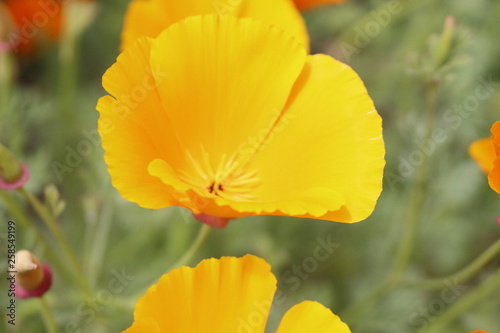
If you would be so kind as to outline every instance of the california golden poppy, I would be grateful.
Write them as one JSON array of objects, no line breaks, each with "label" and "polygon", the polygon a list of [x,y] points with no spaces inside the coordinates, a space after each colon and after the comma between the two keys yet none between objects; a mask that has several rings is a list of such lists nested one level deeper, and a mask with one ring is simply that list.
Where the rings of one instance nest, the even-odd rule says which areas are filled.
[{"label": "california golden poppy", "polygon": [[488,176],[488,180],[491,188],[500,194],[500,120],[491,127],[492,138],[483,138],[472,143],[469,149],[470,154],[478,163],[481,168]]},{"label": "california golden poppy", "polygon": [[123,50],[141,36],[156,37],[168,26],[190,16],[210,14],[227,14],[239,17],[250,17],[274,24],[295,36],[306,47],[310,45],[304,21],[291,0],[241,0],[237,1],[231,0],[216,0],[212,1],[200,0],[180,1],[158,0],[133,0],[129,5],[124,22],[121,49]]},{"label": "california golden poppy", "polygon": [[[150,287],[146,294],[137,302],[134,314],[134,323],[123,333],[175,333],[198,332],[208,333],[233,332],[245,332],[260,333],[264,332],[276,287],[276,279],[271,272],[270,265],[262,259],[251,255],[247,255],[241,258],[229,257],[204,260],[194,268],[182,267],[162,276],[157,284]],[[322,332],[350,333],[349,327],[328,309],[319,303],[307,301],[293,306],[284,316],[276,333]]]},{"label": "california golden poppy", "polygon": [[347,1],[345,0],[293,0],[298,9],[303,10],[307,10],[320,6],[324,5],[341,3]]},{"label": "california golden poppy", "polygon": [[371,214],[382,189],[382,176],[385,163],[381,120],[361,80],[351,68],[325,55],[308,56],[300,43],[281,29],[250,18],[238,19],[232,16],[207,15],[188,18],[168,28],[156,39],[143,37],[118,57],[117,62],[103,75],[103,86],[111,96],[103,96],[96,105],[100,113],[99,130],[113,184],[125,198],[146,208],[161,208],[169,206],[185,206],[195,213],[224,218],[230,218],[252,215],[284,215],[347,222],[361,221]]}]

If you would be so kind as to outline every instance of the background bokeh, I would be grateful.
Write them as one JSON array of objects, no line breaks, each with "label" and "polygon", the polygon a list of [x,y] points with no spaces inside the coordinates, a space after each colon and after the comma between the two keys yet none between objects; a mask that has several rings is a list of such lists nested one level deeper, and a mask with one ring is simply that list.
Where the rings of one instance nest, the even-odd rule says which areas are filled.
[{"label": "background bokeh", "polygon": [[[285,310],[303,300],[317,300],[332,309],[357,333],[426,332],[426,326],[500,268],[500,258],[494,259],[470,279],[459,283],[443,280],[442,288],[398,287],[371,303],[365,297],[384,280],[393,263],[408,214],[410,193],[420,152],[429,156],[430,163],[411,261],[406,274],[409,279],[445,277],[459,270],[472,261],[500,236],[496,218],[500,213],[500,199],[488,186],[486,177],[468,154],[468,147],[473,140],[488,136],[491,125],[500,118],[500,85],[492,83],[489,96],[461,115],[457,110],[486,81],[498,82],[500,77],[500,2],[495,0],[427,0],[413,1],[351,0],[345,4],[317,9],[304,14],[311,36],[313,53],[327,53],[353,67],[363,80],[384,122],[387,165],[383,191],[373,216],[364,221],[353,225],[285,217],[251,217],[234,220],[223,230],[214,230],[190,264],[195,264],[204,258],[252,253],[269,261],[278,280],[279,296],[270,319],[269,332],[273,331]],[[62,120],[57,108],[59,66],[57,47],[46,50],[35,59],[20,61],[18,82],[7,105],[0,103],[0,140],[31,168],[32,177],[26,187],[41,198],[46,184],[54,183],[67,205],[60,219],[64,231],[79,255],[96,292],[96,299],[83,302],[72,278],[55,274],[53,289],[47,295],[62,332],[122,332],[133,321],[133,308],[139,296],[183,254],[195,237],[200,225],[184,209],[145,210],[123,199],[111,185],[95,130],[98,114],[95,110],[97,99],[105,93],[101,86],[101,76],[118,56],[119,38],[127,2],[122,0],[100,1],[98,15],[84,35],[80,48],[78,90],[71,113]],[[439,142],[424,142],[425,78],[430,50],[449,14],[455,17],[455,38],[439,90],[435,127],[444,130],[444,139]],[[483,328],[490,333],[500,333],[500,287],[481,299],[449,323],[444,333],[461,333]],[[18,301],[18,324],[13,332],[44,332],[36,301]],[[49,263],[54,254],[40,243],[35,232],[18,224],[18,248],[28,248]],[[130,276],[119,293],[110,292],[109,283],[119,271]],[[42,224],[18,194],[8,194],[35,224]],[[19,218],[0,200],[0,221]],[[87,140],[84,156],[70,157],[83,143]],[[65,164],[69,168],[57,175],[54,162]],[[7,282],[2,279],[0,291],[3,301]],[[449,289],[457,297],[442,299]],[[328,256],[318,259],[318,246]],[[1,246],[1,258],[5,258],[6,246]],[[1,260],[0,270],[5,271],[6,260]],[[0,235],[4,236],[6,228],[2,227]]]}]

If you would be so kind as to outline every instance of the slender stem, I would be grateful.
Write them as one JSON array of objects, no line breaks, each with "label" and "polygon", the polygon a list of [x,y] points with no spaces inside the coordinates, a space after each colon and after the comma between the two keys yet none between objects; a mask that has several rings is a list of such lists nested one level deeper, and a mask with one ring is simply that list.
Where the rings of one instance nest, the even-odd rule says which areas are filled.
[{"label": "slender stem", "polygon": [[67,140],[71,139],[71,133],[73,133],[75,121],[75,102],[78,83],[77,84],[78,70],[77,68],[78,42],[72,39],[67,38],[61,43],[59,57],[60,70],[58,93],[58,98],[60,114],[60,119],[63,131],[62,135]]},{"label": "slender stem", "polygon": [[[416,230],[425,201],[425,193],[430,160],[430,153],[423,154],[422,163],[418,166],[414,186],[411,195],[410,207],[409,208],[406,226],[397,254],[390,278],[393,281],[400,281],[411,257],[412,251],[414,246]],[[426,105],[427,109],[426,113],[424,142],[430,141],[433,133],[435,120],[435,115],[437,111],[437,99],[438,81],[430,81],[427,83],[426,100]]]},{"label": "slender stem", "polygon": [[[417,168],[415,180],[412,190],[407,219],[404,231],[391,272],[385,280],[370,293],[360,300],[348,307],[345,311],[344,317],[348,317],[355,314],[361,309],[365,308],[374,302],[400,284],[411,256],[414,245],[416,230],[425,201],[425,189],[429,166],[430,158],[430,154],[424,154],[421,164]],[[435,117],[437,110],[437,101],[438,81],[428,80],[426,87],[426,102],[425,131],[424,140],[430,140],[434,129]]]},{"label": "slender stem", "polygon": [[[439,316],[432,321],[424,332],[434,333],[435,332],[445,332],[445,326],[456,319],[476,304],[497,292],[500,287],[500,270],[497,270],[496,272],[480,285],[459,299]],[[422,330],[417,330],[414,332],[422,332]]]},{"label": "slender stem", "polygon": [[211,227],[203,223],[200,229],[196,238],[192,244],[180,259],[175,262],[170,268],[169,271],[184,265],[188,264],[189,262],[198,250],[204,241],[207,237],[211,229]]},{"label": "slender stem", "polygon": [[500,252],[500,240],[498,240],[494,243],[478,257],[475,259],[468,265],[456,273],[446,277],[426,280],[418,281],[403,281],[402,285],[406,287],[416,287],[422,289],[439,289],[443,287],[443,281],[456,281],[457,283],[461,283],[465,282],[478,273],[480,269],[484,267],[488,262],[497,257]]},{"label": "slender stem", "polygon": [[34,196],[23,188],[19,189],[19,191],[30,203],[39,216],[40,216],[54,236],[63,251],[67,257],[71,265],[77,280],[83,292],[87,295],[91,295],[91,289],[89,284],[78,261],[77,257],[75,253],[60,228],[58,223],[45,206]]},{"label": "slender stem", "polygon": [[12,73],[7,72],[12,70],[12,66],[10,56],[7,52],[0,50],[0,123],[3,123],[6,116],[10,107],[10,98],[12,87]]},{"label": "slender stem", "polygon": [[16,222],[20,223],[22,227],[28,230],[33,227],[36,231],[36,240],[40,242],[42,246],[47,253],[47,255],[51,261],[51,265],[55,266],[63,274],[68,278],[68,270],[67,265],[64,265],[61,259],[61,257],[56,254],[53,248],[46,239],[40,229],[40,228],[33,224],[16,201],[12,199],[12,197],[7,194],[6,191],[0,190],[0,197],[2,197],[7,205],[8,209],[14,218]]},{"label": "slender stem", "polygon": [[57,333],[58,331],[57,324],[54,317],[53,313],[45,298],[46,297],[40,296],[42,297],[39,297],[41,307],[40,307],[42,314],[45,326],[48,333]]}]

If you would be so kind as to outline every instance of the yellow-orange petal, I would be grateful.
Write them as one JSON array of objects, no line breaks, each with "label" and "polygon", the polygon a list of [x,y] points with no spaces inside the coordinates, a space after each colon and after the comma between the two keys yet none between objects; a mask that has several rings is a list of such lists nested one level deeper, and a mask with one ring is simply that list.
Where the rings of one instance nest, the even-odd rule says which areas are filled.
[{"label": "yellow-orange petal", "polygon": [[[215,259],[208,259],[203,261],[194,268],[184,267],[172,271],[161,278],[157,285],[152,286],[138,302],[134,314],[134,321],[143,327],[153,327],[153,324],[145,321],[154,321],[161,332],[177,333],[196,332],[215,333],[244,331],[250,333],[263,333],[276,287],[276,279],[270,270],[270,266],[263,260],[251,255],[247,255],[241,258],[224,257],[219,260]],[[139,329],[125,332],[129,333],[147,332]]]},{"label": "yellow-orange petal", "polygon": [[[151,64],[154,74],[161,72],[168,73],[164,80],[157,85],[161,101],[183,150],[182,154],[169,154],[161,157],[169,166],[180,165],[176,170],[177,176],[187,183],[209,195],[207,191],[214,179],[233,179],[225,184],[226,191],[232,184],[238,184],[252,178],[242,170],[280,115],[280,111],[285,105],[291,89],[303,66],[306,55],[300,44],[284,31],[253,19],[240,19],[230,16],[209,15],[189,18],[169,27],[152,43]],[[236,188],[233,198],[240,196]]]},{"label": "yellow-orange petal", "polygon": [[352,333],[346,324],[342,322],[340,318],[334,314],[327,308],[316,302],[306,301],[292,307],[285,315],[282,320],[276,333],[302,333],[306,332],[325,333]]},{"label": "yellow-orange petal", "polygon": [[136,203],[145,208],[160,208],[178,204],[172,192],[158,178],[149,176],[148,169],[150,162],[165,155],[174,154],[180,154],[178,143],[167,116],[162,108],[156,87],[158,82],[162,77],[158,73],[156,80],[153,76],[150,64],[150,51],[151,39],[144,38],[137,41],[133,46],[118,57],[117,62],[103,75],[103,86],[112,96],[101,97],[96,108],[100,113],[98,130],[102,138],[102,144],[105,151],[105,158],[113,184],[126,199]]},{"label": "yellow-orange petal", "polygon": [[493,142],[491,138],[485,138],[474,141],[470,146],[469,149],[469,155],[476,160],[480,167],[486,174],[490,173],[493,168],[495,158],[496,158],[495,148]]},{"label": "yellow-orange petal", "polygon": [[156,77],[162,73],[168,73],[162,81],[158,80],[158,90],[163,106],[184,149],[188,151],[198,160],[202,160],[200,145],[209,153],[214,170],[226,154],[237,151],[240,144],[263,129],[268,128],[278,117],[287,100],[290,91],[303,66],[306,54],[303,48],[289,35],[281,30],[253,19],[240,19],[230,16],[207,15],[188,18],[164,31],[152,44],[151,66]]},{"label": "yellow-orange petal", "polygon": [[211,1],[201,0],[179,1],[157,0],[134,0],[130,4],[126,14],[123,28],[121,50],[125,49],[141,36],[156,37],[167,27],[187,17],[208,14],[231,15],[239,17],[248,17],[264,21],[277,26],[291,34],[301,42],[308,49],[309,41],[304,21],[297,10],[289,0],[274,0],[270,2],[266,0],[217,0]]},{"label": "yellow-orange petal", "polygon": [[496,192],[500,194],[500,158],[496,158],[493,169],[489,174],[488,177],[488,181],[491,188]]},{"label": "yellow-orange petal", "polygon": [[121,37],[122,39],[121,49],[124,50],[140,37],[145,36],[153,38],[157,37],[163,30],[172,24],[177,22],[189,16],[209,14],[213,12],[213,6],[212,2],[208,1],[195,0],[191,1],[176,1],[154,0],[134,0],[130,2],[125,18]]},{"label": "yellow-orange petal", "polygon": [[496,159],[495,159],[492,171],[488,174],[488,181],[491,188],[495,191],[500,194],[500,120],[494,123],[491,129],[492,139],[496,154]]},{"label": "yellow-orange petal", "polygon": [[[355,222],[366,218],[373,210],[382,189],[382,176],[385,163],[384,158],[385,151],[382,135],[382,122],[361,80],[351,68],[325,55],[308,56],[307,62],[291,93],[287,106],[269,138],[250,162],[249,167],[259,170],[259,177],[267,181],[256,190],[255,194],[260,201],[287,201],[291,198],[300,199],[300,193],[306,193],[309,199],[315,198],[318,203],[326,203],[322,210],[310,209],[300,216],[311,217],[342,222]],[[290,215],[288,211],[282,209],[281,214]]]},{"label": "yellow-orange petal", "polygon": [[500,156],[500,121],[498,121],[494,123],[491,129],[493,143],[494,145],[497,157]]},{"label": "yellow-orange petal", "polygon": [[341,3],[347,1],[345,0],[293,0],[298,9],[303,10],[307,10],[324,5]]},{"label": "yellow-orange petal", "polygon": [[[276,26],[286,31],[291,34],[309,51],[309,36],[303,19],[299,11],[295,7],[293,3],[289,0],[275,0],[271,1],[267,0],[242,0],[243,5],[239,17],[246,17],[261,20]],[[230,0],[221,0],[224,1],[232,1]]]}]

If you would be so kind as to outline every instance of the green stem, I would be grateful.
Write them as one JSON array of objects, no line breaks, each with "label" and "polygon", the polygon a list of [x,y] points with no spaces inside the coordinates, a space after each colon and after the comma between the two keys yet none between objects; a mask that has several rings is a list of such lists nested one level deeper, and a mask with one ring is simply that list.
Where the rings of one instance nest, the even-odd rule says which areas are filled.
[{"label": "green stem", "polygon": [[70,263],[78,283],[83,291],[87,296],[91,294],[91,289],[89,284],[84,275],[82,268],[79,263],[76,255],[60,228],[58,223],[56,220],[44,205],[34,196],[23,188],[19,189],[19,191],[30,203],[34,209],[44,222],[55,238],[68,259]]},{"label": "green stem", "polygon": [[0,123],[4,123],[4,119],[8,112],[7,112],[10,107],[10,99],[12,88],[12,73],[7,72],[12,70],[12,62],[8,53],[0,50]]},{"label": "green stem", "polygon": [[[445,326],[452,322],[472,307],[481,301],[489,297],[493,294],[497,292],[500,287],[500,270],[497,270],[496,272],[480,285],[465,295],[463,296],[432,321],[424,332],[432,333],[436,332],[445,332]],[[421,332],[421,330],[417,330],[415,332]]]},{"label": "green stem", "polygon": [[[418,166],[415,181],[411,195],[410,206],[408,212],[406,227],[400,243],[399,248],[396,252],[397,254],[389,279],[396,282],[400,281],[411,257],[415,239],[416,230],[425,201],[426,187],[428,173],[430,162],[430,154],[424,154],[421,164]],[[426,105],[427,109],[426,114],[424,142],[430,141],[432,137],[437,109],[437,100],[438,82],[434,81],[427,82],[426,99]]]},{"label": "green stem", "polygon": [[48,333],[57,333],[58,331],[57,325],[52,311],[45,298],[46,297],[40,296],[42,297],[39,297],[41,307],[41,310],[45,326]]},{"label": "green stem", "polygon": [[[353,25],[349,28],[345,29],[343,33],[336,37],[339,40],[350,45],[354,48],[354,53],[359,53],[363,48],[368,47],[372,39],[371,37],[368,43],[363,43],[363,45],[356,41],[357,36],[359,36],[358,29],[363,29],[369,25],[373,20],[373,13],[376,12],[386,11],[388,6],[389,2],[380,2],[380,4],[369,11],[363,16],[355,20]],[[400,10],[394,18],[390,24],[392,24],[400,20],[404,20],[410,13],[414,12],[415,6],[422,5],[422,1],[403,0],[400,4]],[[431,0],[427,0],[428,2],[433,1]],[[373,39],[377,38],[375,36]]]},{"label": "green stem", "polygon": [[494,243],[478,257],[474,260],[468,265],[456,273],[446,277],[426,280],[420,281],[405,281],[401,284],[406,287],[416,287],[422,289],[439,289],[443,287],[443,281],[455,281],[458,283],[463,283],[467,281],[474,276],[488,263],[493,259],[497,257],[500,252],[500,240],[498,240]]},{"label": "green stem", "polygon": [[[430,155],[425,153],[421,163],[417,168],[415,180],[411,195],[411,199],[408,212],[404,233],[399,244],[399,248],[396,252],[397,256],[394,262],[391,272],[385,280],[371,292],[363,298],[350,306],[345,311],[344,317],[354,316],[361,309],[367,308],[371,304],[400,284],[411,256],[415,241],[415,234],[420,217],[425,201],[425,196],[426,184],[430,161]],[[435,117],[437,110],[437,94],[439,85],[437,81],[428,80],[426,88],[426,102],[425,131],[424,140],[430,140],[434,129]]]},{"label": "green stem", "polygon": [[78,85],[78,65],[79,45],[78,41],[70,38],[66,38],[61,42],[59,56],[59,67],[58,98],[60,117],[59,116],[62,131],[61,136],[66,139],[60,141],[64,142],[71,141],[71,135],[76,132],[74,125],[77,122],[75,118],[76,114],[75,109],[77,107],[76,96]]},{"label": "green stem", "polygon": [[23,228],[27,230],[33,227],[36,231],[36,240],[41,243],[42,246],[47,253],[46,255],[49,257],[52,266],[54,266],[68,278],[68,270],[61,260],[60,256],[57,255],[53,249],[53,246],[47,241],[39,227],[32,223],[23,210],[15,200],[4,191],[0,190],[0,197],[4,199],[9,211],[13,216],[15,221],[20,223]]},{"label": "green stem", "polygon": [[202,224],[202,225],[195,240],[182,257],[178,260],[170,267],[169,271],[184,265],[188,264],[200,247],[204,241],[207,237],[211,229],[211,227],[206,224]]}]

